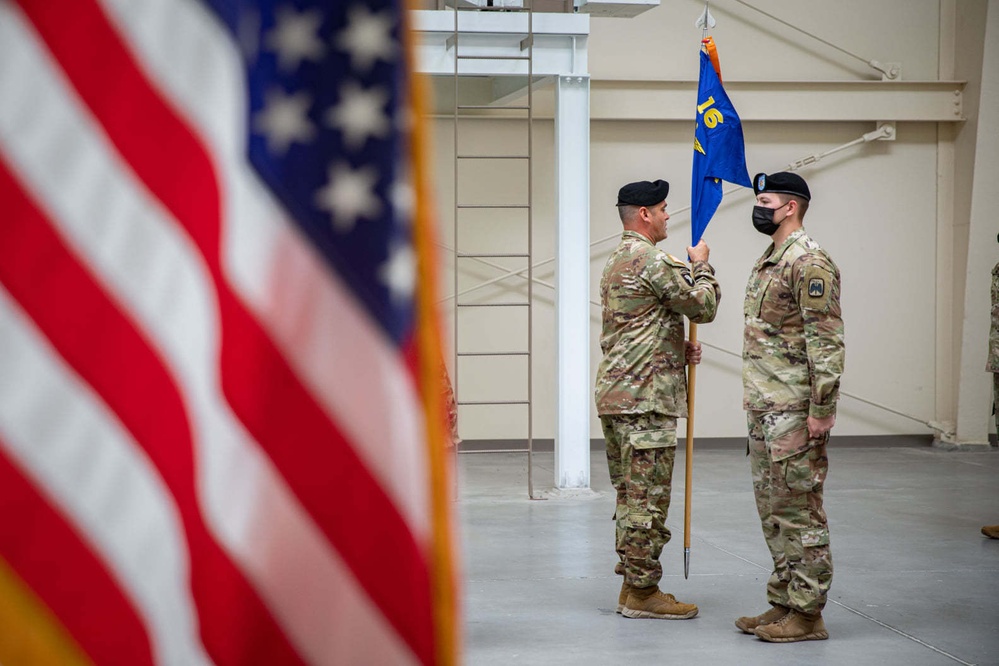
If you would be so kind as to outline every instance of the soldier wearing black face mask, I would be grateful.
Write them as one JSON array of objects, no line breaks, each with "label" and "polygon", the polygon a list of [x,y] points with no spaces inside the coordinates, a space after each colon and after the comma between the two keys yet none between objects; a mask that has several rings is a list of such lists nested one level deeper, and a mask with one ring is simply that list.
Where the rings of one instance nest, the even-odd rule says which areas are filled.
[{"label": "soldier wearing black face mask", "polygon": [[774,240],[754,266],[746,291],[743,363],[744,398],[749,434],[747,446],[756,502],[765,539],[773,558],[774,567],[767,586],[767,599],[772,607],[761,615],[736,619],[736,627],[769,642],[781,643],[829,638],[821,615],[832,579],[828,524],[822,502],[824,480],[828,470],[826,446],[835,418],[840,379],[844,364],[844,340],[840,304],[840,272],[826,253],[805,233],[801,223],[811,198],[807,183],[797,174],[782,172],[769,175],[760,173],[753,180],[757,199],[752,216],[754,227]]},{"label": "soldier wearing black face mask", "polygon": [[779,228],[779,224],[774,223],[775,213],[789,205],[791,203],[790,199],[787,203],[777,208],[772,208],[758,205],[754,207],[752,217],[754,228],[761,233],[772,237]]}]

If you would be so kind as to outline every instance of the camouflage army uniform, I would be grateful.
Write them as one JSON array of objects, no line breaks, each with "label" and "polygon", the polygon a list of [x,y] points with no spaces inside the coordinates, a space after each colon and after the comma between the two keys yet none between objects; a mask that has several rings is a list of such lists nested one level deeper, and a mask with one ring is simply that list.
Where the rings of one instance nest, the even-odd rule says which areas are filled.
[{"label": "camouflage army uniform", "polygon": [[657,584],[663,574],[658,557],[671,535],[665,524],[670,500],[671,482],[676,443],[676,418],[686,416],[685,348],[683,315],[700,324],[713,321],[721,291],[708,262],[694,262],[692,269],[656,248],[654,244],[637,232],[627,230],[606,264],[601,281],[602,321],[601,348],[604,355],[597,373],[595,397],[606,441],[610,478],[617,492],[616,513],[616,548],[620,561],[615,571],[624,574],[626,583],[643,589]]},{"label": "camouflage army uniform", "polygon": [[447,443],[450,448],[462,442],[458,434],[457,421],[458,411],[455,396],[446,365],[442,356],[439,359],[439,366],[441,377],[441,390],[445,413],[445,420],[448,430],[448,439]]},{"label": "camouflage army uniform", "polygon": [[743,358],[744,404],[748,418],[749,436],[748,447],[756,501],[766,541],[775,565],[767,586],[769,602],[809,614],[823,610],[833,573],[826,516],[822,504],[822,491],[829,464],[826,453],[827,434],[815,440],[808,435],[806,417],[824,418],[835,414],[845,353],[840,304],[840,278],[838,268],[821,248],[800,229],[792,232],[779,248],[770,247],[756,263],[749,280],[744,308],[745,325]]},{"label": "camouflage army uniform", "polygon": [[995,420],[997,435],[999,437],[999,263],[997,263],[992,272],[991,295],[991,324],[989,342],[989,354],[986,370],[993,373],[994,401]]}]

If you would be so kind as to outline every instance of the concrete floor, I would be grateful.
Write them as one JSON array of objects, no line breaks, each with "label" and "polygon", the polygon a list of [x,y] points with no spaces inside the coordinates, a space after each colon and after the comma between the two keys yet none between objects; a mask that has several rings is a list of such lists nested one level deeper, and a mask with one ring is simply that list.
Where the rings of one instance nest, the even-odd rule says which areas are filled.
[{"label": "concrete floor", "polygon": [[[460,454],[457,511],[462,532],[465,663],[474,666],[522,664],[684,664],[763,664],[907,665],[999,664],[999,542],[980,535],[981,525],[999,523],[999,452],[948,452],[928,447],[837,447],[833,439],[826,493],[835,573],[825,618],[830,640],[771,645],[735,629],[734,618],[765,611],[765,584],[771,565],[756,517],[744,448],[698,449],[695,459],[690,578],[683,578],[683,452],[678,450],[669,525],[674,535],[662,554],[665,574],[660,588],[700,607],[700,616],[687,621],[630,620],[614,613],[621,579],[613,574],[613,499],[602,451],[591,451],[591,498],[529,500],[526,489],[526,453]],[[534,484],[538,495],[551,488],[554,457],[549,453],[534,453]]]}]

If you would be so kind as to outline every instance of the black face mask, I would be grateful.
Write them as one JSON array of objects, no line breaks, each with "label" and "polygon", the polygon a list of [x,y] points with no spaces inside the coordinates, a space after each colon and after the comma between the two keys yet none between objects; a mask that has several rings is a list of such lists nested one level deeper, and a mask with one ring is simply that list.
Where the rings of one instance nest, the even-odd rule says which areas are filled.
[{"label": "black face mask", "polygon": [[779,224],[773,222],[775,212],[788,205],[788,202],[776,209],[773,209],[761,206],[754,206],[752,215],[752,219],[754,227],[757,231],[770,237],[779,229]]}]

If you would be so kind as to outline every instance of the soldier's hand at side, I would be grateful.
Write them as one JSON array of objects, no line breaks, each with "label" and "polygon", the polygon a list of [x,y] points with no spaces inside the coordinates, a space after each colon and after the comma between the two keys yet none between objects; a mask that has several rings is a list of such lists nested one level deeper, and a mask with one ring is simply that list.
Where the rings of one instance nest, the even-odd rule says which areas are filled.
[{"label": "soldier's hand at side", "polygon": [[687,247],[687,254],[691,261],[708,261],[709,253],[710,252],[709,248],[703,239],[701,239],[696,246],[691,247]]},{"label": "soldier's hand at side", "polygon": [[835,423],[835,414],[822,418],[818,418],[810,416],[807,417],[807,426],[810,438],[818,438],[827,433],[831,430]]},{"label": "soldier's hand at side", "polygon": [[685,341],[685,351],[686,363],[689,365],[696,365],[701,362],[702,348],[700,343],[693,343],[689,341]]}]

